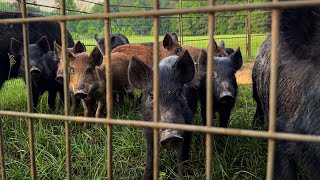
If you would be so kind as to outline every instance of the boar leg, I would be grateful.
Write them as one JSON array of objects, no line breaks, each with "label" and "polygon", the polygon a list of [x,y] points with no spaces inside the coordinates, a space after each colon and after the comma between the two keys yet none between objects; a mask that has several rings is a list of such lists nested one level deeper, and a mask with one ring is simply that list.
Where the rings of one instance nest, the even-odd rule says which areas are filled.
[{"label": "boar leg", "polygon": [[201,102],[201,116],[203,125],[206,125],[206,101],[204,100],[199,101]]},{"label": "boar leg", "polygon": [[145,180],[152,180],[153,178],[153,134],[152,129],[145,129],[145,131],[144,132],[147,144],[147,154],[146,165],[143,178]]},{"label": "boar leg", "polygon": [[134,93],[132,92],[128,92],[128,96],[130,108],[133,108],[135,103],[134,100]]},{"label": "boar leg", "polygon": [[103,117],[103,115],[105,108],[105,103],[100,101],[99,101],[95,116],[95,117],[99,118]]},{"label": "boar leg", "polygon": [[32,89],[33,103],[33,109],[36,113],[38,111],[37,108],[37,107],[39,100],[40,93],[38,89],[37,88],[33,86]]},{"label": "boar leg", "polygon": [[220,118],[219,126],[222,127],[226,128],[228,126],[228,122],[229,120],[232,108],[230,107],[224,107],[226,108],[221,108],[219,112]]},{"label": "boar leg", "polygon": [[263,126],[264,122],[264,113],[262,109],[262,106],[259,100],[257,101],[256,99],[256,109],[253,120],[251,124],[252,127],[259,127]]},{"label": "boar leg", "polygon": [[178,148],[177,152],[178,168],[178,174],[181,176],[185,176],[187,175],[186,168],[187,164],[188,166],[189,155],[190,147],[192,139],[192,132],[184,132],[184,141],[183,145],[179,148]]},{"label": "boar leg", "polygon": [[48,92],[48,101],[49,109],[52,111],[56,110],[55,109],[55,102],[57,94],[57,91],[53,90],[52,90]]},{"label": "boar leg", "polygon": [[283,151],[278,149],[280,148],[278,146],[276,152],[275,157],[275,180],[282,180],[286,179],[291,180],[297,180],[297,172],[296,165],[288,156],[286,152],[281,152]]},{"label": "boar leg", "polygon": [[[84,111],[84,116],[87,117],[94,117],[94,111],[95,113],[94,109],[95,101],[93,99],[89,98],[84,98],[86,99],[82,99],[82,103]],[[83,127],[86,128],[88,128],[88,124],[86,123],[84,123]]]}]

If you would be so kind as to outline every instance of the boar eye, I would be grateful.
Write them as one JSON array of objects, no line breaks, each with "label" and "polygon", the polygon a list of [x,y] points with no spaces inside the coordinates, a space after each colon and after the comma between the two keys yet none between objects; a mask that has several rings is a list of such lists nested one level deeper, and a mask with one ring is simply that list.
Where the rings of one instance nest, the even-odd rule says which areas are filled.
[{"label": "boar eye", "polygon": [[75,69],[71,67],[70,68],[69,74],[70,72],[70,74],[74,74],[75,73]]},{"label": "boar eye", "polygon": [[86,71],[87,74],[93,74],[93,70],[94,72],[93,68],[88,68]]},{"label": "boar eye", "polygon": [[175,54],[178,55],[179,55],[182,50],[178,48],[178,49],[175,50]]},{"label": "boar eye", "polygon": [[153,100],[153,93],[150,93],[149,96],[150,100]]},{"label": "boar eye", "polygon": [[179,99],[183,99],[184,97],[183,92],[180,88],[180,90],[177,90],[177,95]]},{"label": "boar eye", "polygon": [[42,57],[42,53],[39,53],[38,56],[38,58],[41,58]]}]

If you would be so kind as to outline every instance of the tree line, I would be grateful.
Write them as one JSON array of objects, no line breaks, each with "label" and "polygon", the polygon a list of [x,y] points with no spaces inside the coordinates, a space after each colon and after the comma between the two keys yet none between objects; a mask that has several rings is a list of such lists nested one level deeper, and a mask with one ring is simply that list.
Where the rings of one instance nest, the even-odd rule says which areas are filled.
[{"label": "tree line", "polygon": [[[189,36],[200,36],[207,35],[208,29],[208,19],[207,14],[189,14],[183,15],[181,21],[177,15],[173,16],[166,16],[160,17],[160,34],[164,34],[166,32],[179,32],[179,22],[182,22],[183,28],[183,34]],[[237,12],[221,12],[216,14],[216,28],[215,32],[217,35],[232,34],[245,34],[247,25],[247,11],[239,11]],[[117,33],[122,33],[126,35],[153,35],[153,22],[152,18],[120,18],[120,19],[111,19],[111,31]],[[83,20],[79,21],[67,21],[68,28],[72,33],[75,38],[84,36],[91,37],[96,33],[103,34],[103,20]],[[116,0],[110,0],[111,8],[111,12],[126,12],[145,11],[151,9],[152,7],[153,0],[124,0],[120,1]],[[270,17],[270,13],[256,10],[250,12],[251,14],[251,25],[252,33],[263,34],[261,33],[266,33],[266,24]],[[28,11],[31,12],[47,16],[51,16],[59,14],[59,9],[50,10],[46,12],[40,9],[40,7],[32,5],[28,5]],[[182,1],[182,8],[207,6],[207,1]],[[180,4],[176,1],[160,1],[160,8],[179,8]],[[76,5],[75,0],[67,0],[66,5],[67,9],[71,9],[66,13],[71,14],[80,14],[72,10],[80,10]],[[85,10],[81,9],[81,11],[85,11],[88,13],[103,13],[103,4],[95,4],[90,8]],[[16,11],[16,3],[11,3],[0,2],[0,9],[6,11]],[[218,0],[217,4],[238,4],[247,3],[247,0]],[[251,0],[251,3],[263,2],[267,0]]]}]

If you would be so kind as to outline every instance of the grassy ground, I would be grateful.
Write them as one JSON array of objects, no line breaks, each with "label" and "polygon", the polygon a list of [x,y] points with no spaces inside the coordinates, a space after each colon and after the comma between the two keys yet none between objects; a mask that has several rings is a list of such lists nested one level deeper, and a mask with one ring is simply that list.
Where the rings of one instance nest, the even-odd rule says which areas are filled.
[{"label": "grassy ground", "polygon": [[[238,35],[221,35],[215,36],[215,39],[218,44],[221,40],[224,40],[225,42],[226,47],[232,48],[236,49],[239,46],[245,58],[245,60],[249,60],[248,59],[252,60],[252,57],[247,57],[246,54],[246,36],[245,34],[242,34]],[[203,48],[207,47],[208,43],[208,37],[206,36],[186,36],[185,35],[183,44],[187,45],[191,45]],[[252,38],[251,52],[252,56],[256,55],[260,46],[266,37],[265,35],[255,34],[253,34],[251,38]],[[153,42],[153,37],[151,36],[128,36],[130,43],[152,42]],[[92,50],[93,46],[96,45],[96,41],[93,39],[81,39],[85,44],[86,45],[91,45],[86,47],[88,50]],[[163,38],[163,36],[160,36],[159,38],[160,42]]]},{"label": "grassy ground", "polygon": [[[241,137],[219,137],[219,142],[215,141],[213,151],[213,179],[263,179],[265,176],[267,145],[265,140]],[[71,137],[72,165],[72,174],[75,179],[106,179],[106,129],[101,125],[97,125],[90,129],[83,129],[81,123],[72,123]],[[64,126],[62,122],[42,119],[37,119],[34,124],[35,130],[35,138],[36,160],[39,179],[65,179],[65,141]],[[143,174],[146,154],[146,143],[141,129],[123,126],[114,126],[113,131],[113,147],[114,173],[115,179],[140,179]],[[24,118],[1,117],[4,122],[5,158],[8,176],[12,179],[29,179],[29,157],[28,146],[27,123]],[[254,113],[254,103],[251,96],[251,85],[241,85],[239,88],[239,95],[234,109],[231,116],[230,128],[250,129],[249,125]],[[0,92],[0,109],[22,111],[26,111],[26,104],[25,87],[22,80],[12,80],[7,82]],[[194,133],[190,163],[190,175],[185,179],[204,179],[205,175],[205,153],[203,145],[203,134],[199,133]],[[174,151],[162,150],[160,154],[160,179],[178,179],[177,172],[176,160]],[[122,106],[115,106],[113,114],[115,118],[126,119],[139,119],[138,115],[139,109],[130,109],[127,103]],[[39,108],[41,113],[48,113],[46,96],[43,96]],[[58,109],[53,114],[63,114],[63,106],[58,104]],[[199,112],[196,116],[195,124],[201,124]]]}]

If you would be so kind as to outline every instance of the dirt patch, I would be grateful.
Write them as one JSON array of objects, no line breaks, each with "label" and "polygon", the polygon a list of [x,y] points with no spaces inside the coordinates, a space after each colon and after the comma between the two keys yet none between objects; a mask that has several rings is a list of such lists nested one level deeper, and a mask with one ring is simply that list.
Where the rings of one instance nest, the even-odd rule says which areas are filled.
[{"label": "dirt patch", "polygon": [[244,63],[242,67],[236,74],[237,83],[240,85],[243,84],[251,84],[252,82],[252,77],[251,79],[253,64],[253,62],[247,62],[245,63]]}]

